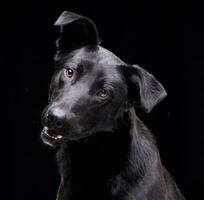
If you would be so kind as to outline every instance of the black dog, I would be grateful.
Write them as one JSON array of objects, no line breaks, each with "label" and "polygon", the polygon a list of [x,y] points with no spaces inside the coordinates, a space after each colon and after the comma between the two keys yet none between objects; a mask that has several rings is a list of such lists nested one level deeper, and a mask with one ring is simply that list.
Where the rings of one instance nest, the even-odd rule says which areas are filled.
[{"label": "black dog", "polygon": [[49,94],[49,104],[45,109],[42,115],[42,123],[44,127],[41,135],[44,142],[52,146],[59,146],[59,150],[57,156],[61,177],[61,181],[57,197],[58,200],[166,200],[179,200],[184,199],[171,176],[161,164],[159,153],[152,136],[150,132],[138,118],[135,113],[134,104],[142,106],[149,113],[154,106],[166,96],[166,92],[160,83],[149,73],[142,68],[136,65],[128,65],[122,61],[112,53],[99,45],[100,41],[97,29],[93,22],[88,18],[69,12],[63,12],[54,25],[60,26],[61,34],[56,43],[58,51],[55,57],[56,71],[52,79]]}]

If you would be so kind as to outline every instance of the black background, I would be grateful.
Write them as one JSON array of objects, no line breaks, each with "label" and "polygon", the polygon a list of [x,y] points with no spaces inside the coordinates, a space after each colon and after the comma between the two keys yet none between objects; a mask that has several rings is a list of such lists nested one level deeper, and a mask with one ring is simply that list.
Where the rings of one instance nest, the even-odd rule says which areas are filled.
[{"label": "black background", "polygon": [[56,150],[42,144],[40,137],[41,126],[40,121],[41,112],[46,104],[50,78],[53,71],[53,58],[55,51],[55,41],[58,35],[58,29],[52,25],[63,10],[68,10],[90,17],[96,24],[99,30],[103,46],[113,52],[128,63],[137,63],[152,73],[162,82],[168,93],[168,97],[149,114],[139,113],[140,117],[152,131],[157,139],[163,163],[171,173],[187,199],[203,199],[199,196],[203,188],[203,146],[204,138],[203,125],[204,97],[203,93],[204,85],[203,65],[204,61],[204,38],[204,14],[204,7],[200,4],[184,2],[159,3],[159,1],[133,1],[114,2],[108,1],[64,1],[48,2],[42,1],[36,1],[18,2],[18,4],[8,1],[6,6],[1,6],[1,46],[0,62],[1,69],[7,69],[1,73],[1,96],[7,103],[1,105],[1,110],[6,109],[5,121],[1,127],[2,163],[8,163],[3,171],[5,186],[0,199],[25,199],[54,200],[59,180],[55,158]]}]

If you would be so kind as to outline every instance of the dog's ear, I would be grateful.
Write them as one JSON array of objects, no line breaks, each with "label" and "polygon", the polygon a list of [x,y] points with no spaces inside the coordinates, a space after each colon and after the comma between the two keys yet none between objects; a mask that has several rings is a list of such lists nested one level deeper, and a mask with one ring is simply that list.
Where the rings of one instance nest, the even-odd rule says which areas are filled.
[{"label": "dog's ear", "polygon": [[90,47],[96,48],[99,44],[100,43],[98,31],[95,25],[89,18],[82,16],[76,14],[71,12],[66,11],[61,14],[57,20],[54,25],[56,26],[60,26],[60,37],[57,39],[56,44],[58,50],[67,52],[86,45],[90,45]]},{"label": "dog's ear", "polygon": [[164,98],[167,94],[164,88],[158,80],[151,74],[144,69],[140,67],[137,65],[134,65],[130,66],[124,66],[124,74],[128,87],[128,95],[131,101],[132,102],[139,101],[139,105],[143,107],[146,112],[149,113],[154,107],[156,105]]}]

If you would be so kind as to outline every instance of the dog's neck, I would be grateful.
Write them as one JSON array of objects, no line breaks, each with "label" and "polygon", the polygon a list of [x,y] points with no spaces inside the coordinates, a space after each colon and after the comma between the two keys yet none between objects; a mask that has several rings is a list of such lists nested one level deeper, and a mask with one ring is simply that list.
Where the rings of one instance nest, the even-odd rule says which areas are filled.
[{"label": "dog's neck", "polygon": [[[77,188],[82,187],[95,187],[93,188],[116,187],[109,191],[116,193],[123,188],[125,183],[134,184],[140,181],[145,174],[148,168],[152,167],[158,157],[155,153],[157,151],[152,137],[147,129],[138,118],[135,113],[134,108],[132,108],[125,114],[129,115],[129,120],[123,123],[121,122],[117,132],[109,133],[103,133],[105,132],[98,133],[84,141],[78,142],[71,142],[63,145],[59,151],[57,156],[60,164],[60,172],[65,182],[71,179],[71,184]],[[113,182],[122,184],[117,186],[115,186]],[[117,180],[121,178],[121,182]]]}]

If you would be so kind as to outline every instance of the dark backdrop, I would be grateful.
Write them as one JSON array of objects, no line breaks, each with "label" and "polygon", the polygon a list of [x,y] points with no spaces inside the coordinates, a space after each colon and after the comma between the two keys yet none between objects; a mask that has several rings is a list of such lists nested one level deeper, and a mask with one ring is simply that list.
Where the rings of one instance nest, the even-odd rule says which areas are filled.
[{"label": "dark backdrop", "polygon": [[126,1],[114,3],[110,1],[63,1],[50,2],[35,0],[16,4],[6,1],[7,5],[1,7],[1,49],[0,60],[1,70],[6,68],[6,72],[2,71],[1,76],[1,96],[8,104],[2,104],[1,110],[6,108],[5,123],[1,125],[2,134],[1,144],[3,154],[2,159],[6,165],[2,176],[6,186],[1,196],[2,199],[13,199],[30,200],[34,199],[45,200],[54,200],[59,179],[54,157],[56,150],[42,144],[40,137],[41,126],[40,121],[41,112],[47,102],[47,94],[50,80],[53,69],[53,58],[55,51],[55,41],[59,30],[52,25],[62,11],[67,10],[88,16],[97,24],[102,41],[102,45],[115,53],[125,61],[131,63],[137,63],[152,73],[162,82],[168,93],[168,97],[149,114],[140,113],[140,117],[152,131],[157,139],[163,163],[171,173],[182,191],[188,199],[196,199],[203,188],[203,144],[204,140],[203,131],[203,113],[204,109],[203,102],[204,75],[202,70],[204,62],[203,34],[204,36],[203,22],[204,18],[202,5],[186,3],[179,4],[174,2],[162,4],[157,1]]}]

